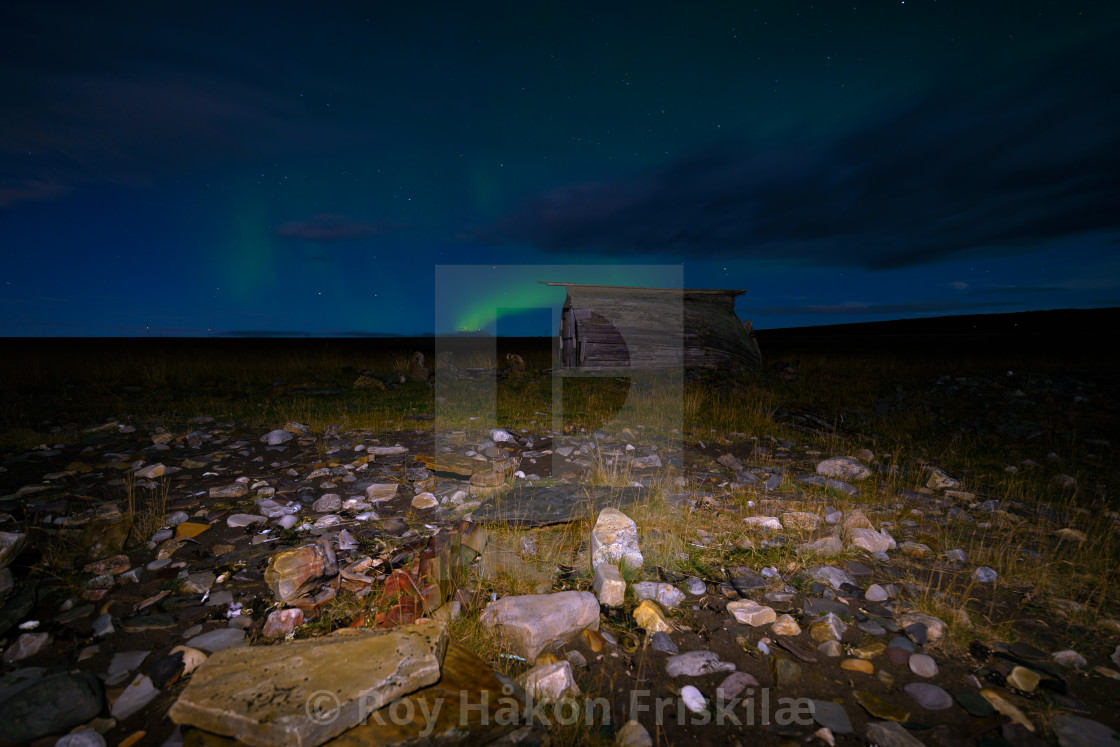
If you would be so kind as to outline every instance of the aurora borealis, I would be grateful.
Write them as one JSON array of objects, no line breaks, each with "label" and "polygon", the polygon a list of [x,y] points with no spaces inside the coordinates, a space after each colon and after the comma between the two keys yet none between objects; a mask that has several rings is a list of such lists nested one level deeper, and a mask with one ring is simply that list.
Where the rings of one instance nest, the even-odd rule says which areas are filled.
[{"label": "aurora borealis", "polygon": [[[91,3],[13,0],[0,7],[0,257],[0,336],[269,335],[409,334],[487,329],[505,334],[550,334],[543,315],[516,311],[560,303],[538,280],[655,285],[634,266],[680,266],[685,287],[746,288],[737,312],[764,328],[952,314],[1120,306],[1120,72],[1115,52],[1120,6],[1104,2],[966,2],[556,3],[489,4]],[[473,266],[462,286],[437,283],[438,267]],[[487,317],[492,308],[510,310],[505,328]]]}]

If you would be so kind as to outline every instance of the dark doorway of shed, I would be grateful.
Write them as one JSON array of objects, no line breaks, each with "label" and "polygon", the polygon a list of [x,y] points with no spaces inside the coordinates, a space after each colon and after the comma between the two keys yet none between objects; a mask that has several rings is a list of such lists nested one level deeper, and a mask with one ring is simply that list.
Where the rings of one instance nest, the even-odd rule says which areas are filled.
[{"label": "dark doorway of shed", "polygon": [[585,309],[577,309],[567,306],[562,310],[560,344],[562,366],[568,368],[583,367],[585,362],[592,361],[597,368],[630,367],[629,349],[623,336],[609,319],[599,313]]}]

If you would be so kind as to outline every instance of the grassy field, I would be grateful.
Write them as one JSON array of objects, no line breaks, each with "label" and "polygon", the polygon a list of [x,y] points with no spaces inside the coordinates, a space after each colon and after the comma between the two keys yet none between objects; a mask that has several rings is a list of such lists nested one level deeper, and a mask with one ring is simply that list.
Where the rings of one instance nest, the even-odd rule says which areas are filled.
[{"label": "grassy field", "polygon": [[[854,351],[842,341],[763,335],[766,361],[762,371],[741,376],[692,379],[666,391],[614,378],[566,380],[561,421],[569,432],[641,426],[641,439],[720,449],[752,444],[802,455],[804,472],[819,455],[868,453],[881,468],[861,489],[860,505],[878,501],[879,520],[904,521],[908,516],[889,514],[899,490],[921,488],[930,463],[959,478],[977,498],[1033,506],[1043,502],[1054,505],[1054,525],[1003,510],[993,513],[992,531],[950,521],[920,540],[935,551],[961,546],[971,557],[1000,571],[1000,586],[1021,595],[1023,587],[1078,600],[1074,616],[1120,615],[1108,593],[1120,559],[1113,530],[1118,465],[1113,446],[1120,365],[1116,356],[1069,345],[1060,354],[1043,356],[981,341],[962,348],[928,339],[883,350],[865,341]],[[390,389],[354,388],[360,375],[380,379],[407,368],[409,353],[425,349],[433,369],[431,341],[177,341],[13,341],[0,376],[0,445],[6,452],[69,440],[89,427],[113,421],[160,425],[176,433],[190,430],[190,419],[203,414],[241,427],[268,429],[296,420],[319,432],[331,423],[345,430],[435,432],[436,421],[469,439],[481,435],[486,408],[496,405],[498,425],[542,434],[552,427],[552,357],[548,340],[501,340],[497,346],[497,361],[513,350],[524,357],[529,374],[523,381],[500,381],[495,395],[468,381],[447,389],[410,381]],[[653,503],[638,523],[666,539],[654,554],[664,563],[708,570],[747,562],[779,565],[802,562],[785,548],[757,549],[739,514],[702,513],[695,527],[719,540],[704,544],[679,535],[670,515]],[[782,488],[787,501],[828,501],[845,510],[852,501],[843,494],[788,482]],[[915,562],[931,610],[957,581],[932,577]],[[625,485],[632,477],[623,463],[597,464],[590,481]],[[1052,532],[1071,523],[1094,528],[1082,543],[1052,542]],[[731,497],[749,514],[763,512],[758,491],[743,488]],[[1050,483],[1058,472],[1077,478],[1075,490],[1057,490]],[[1001,618],[998,586],[986,614],[994,626]],[[457,358],[458,367],[484,367],[488,362],[476,355]],[[971,594],[971,588],[952,588],[954,598]],[[617,417],[623,400],[633,409]],[[1023,548],[1039,555],[1026,563]]]},{"label": "grassy field", "polygon": [[[870,338],[763,332],[763,370],[731,376],[720,374],[646,381],[638,377],[565,378],[562,411],[554,416],[553,359],[549,340],[498,340],[493,358],[461,349],[454,362],[460,368],[483,369],[513,352],[523,357],[528,375],[487,388],[485,377],[441,379],[432,340],[8,341],[0,375],[0,451],[9,457],[45,445],[79,442],[91,430],[118,423],[188,434],[200,415],[257,434],[296,420],[320,435],[327,426],[383,437],[470,445],[492,425],[573,442],[605,430],[606,442],[681,447],[682,463],[638,475],[628,458],[597,454],[582,481],[624,487],[640,476],[650,488],[649,499],[627,511],[641,529],[645,566],[710,580],[730,578],[734,567],[776,568],[791,584],[804,583],[798,572],[823,561],[796,549],[814,533],[785,530],[782,544],[742,520],[802,509],[822,515],[825,506],[866,513],[876,526],[887,526],[903,546],[891,555],[891,580],[907,590],[912,606],[947,621],[953,634],[940,645],[949,656],[963,655],[971,642],[1029,642],[1049,651],[1068,647],[1107,658],[1105,630],[1120,618],[1120,550],[1116,424],[1120,399],[1120,357],[1114,347],[1090,346],[1073,336],[1050,345],[1044,354],[1003,336],[926,335]],[[551,576],[551,590],[592,587],[587,542],[590,519],[530,532],[493,524],[490,542],[515,552],[530,535],[539,548],[524,569],[488,575],[476,564],[461,583],[483,597],[533,592],[542,572]],[[859,484],[860,498],[793,480],[834,454],[859,456],[875,473]],[[957,521],[941,504],[918,507],[899,493],[923,491],[933,465],[962,481],[959,505],[981,520]],[[475,613],[455,620],[452,634],[505,674],[516,674],[528,665],[504,656],[501,642],[482,628]],[[727,473],[715,460],[726,453],[786,475],[776,492],[754,485],[727,487],[726,478],[688,481],[681,476]],[[378,602],[344,596],[300,632],[302,638],[347,625]],[[134,504],[130,483],[125,508],[145,536],[161,524],[169,493],[165,489]],[[437,383],[394,382],[417,349],[425,353]],[[625,612],[606,622],[625,648],[640,645],[640,631]],[[697,504],[685,523],[667,498],[683,495]],[[977,583],[969,572],[982,564],[998,571],[996,583]],[[952,548],[965,551],[968,566],[956,569],[941,561]],[[561,743],[595,743],[579,731],[559,735]],[[851,547],[828,563],[867,560]],[[1072,487],[1054,482],[1061,474],[1075,478]],[[585,681],[586,693],[610,685]]]}]

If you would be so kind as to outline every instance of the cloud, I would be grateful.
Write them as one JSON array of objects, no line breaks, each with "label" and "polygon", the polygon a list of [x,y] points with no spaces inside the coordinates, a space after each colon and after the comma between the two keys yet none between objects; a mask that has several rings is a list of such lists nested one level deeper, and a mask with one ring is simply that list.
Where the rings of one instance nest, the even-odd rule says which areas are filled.
[{"label": "cloud", "polygon": [[997,81],[930,91],[907,107],[868,122],[858,130],[830,142],[805,141],[760,151],[724,141],[662,167],[611,181],[570,185],[533,197],[518,210],[478,234],[491,242],[528,242],[555,254],[593,252],[622,257],[657,255],[748,258],[879,269],[922,265],[966,254],[1016,253],[1033,249],[1043,242],[1093,231],[1120,231],[1120,74],[1104,48],[1092,48],[1061,60],[1053,60],[1009,86]]},{"label": "cloud", "polygon": [[941,313],[952,313],[966,310],[989,309],[996,307],[1020,306],[1024,304],[1010,301],[1002,302],[956,302],[952,301],[885,303],[853,302],[839,304],[822,305],[749,307],[751,314],[786,315],[884,315]]},{"label": "cloud", "polygon": [[0,184],[0,207],[8,207],[23,202],[53,199],[69,193],[70,189],[65,185],[56,181],[33,178],[14,179],[14,186],[7,186]]},{"label": "cloud", "polygon": [[328,119],[292,94],[314,80],[287,56],[267,56],[241,39],[185,24],[159,29],[157,41],[137,31],[141,23],[129,8],[108,9],[78,4],[61,13],[41,3],[15,3],[5,28],[0,28],[0,86],[4,91],[4,116],[0,118],[0,207],[7,208],[23,203],[56,199],[80,188],[106,184],[142,186],[216,166],[226,167],[282,153],[289,156],[322,151],[325,144],[343,151],[369,139],[371,131]]},{"label": "cloud", "polygon": [[321,213],[308,220],[302,221],[293,220],[282,223],[276,230],[277,235],[285,237],[313,241],[328,242],[396,233],[408,228],[407,224],[386,220],[371,222],[366,222],[353,219],[344,215]]}]

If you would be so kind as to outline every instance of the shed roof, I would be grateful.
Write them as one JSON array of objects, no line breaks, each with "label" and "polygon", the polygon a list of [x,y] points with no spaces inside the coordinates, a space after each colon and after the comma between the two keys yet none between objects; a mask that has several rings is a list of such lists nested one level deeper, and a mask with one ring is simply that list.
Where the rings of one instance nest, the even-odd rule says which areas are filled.
[{"label": "shed roof", "polygon": [[725,294],[740,295],[746,293],[747,289],[699,289],[665,288],[607,285],[586,284],[545,281],[537,281],[541,284],[552,286],[563,286],[571,288],[605,289],[627,291],[634,291],[657,292],[662,293],[669,292],[697,294],[727,295]]}]

